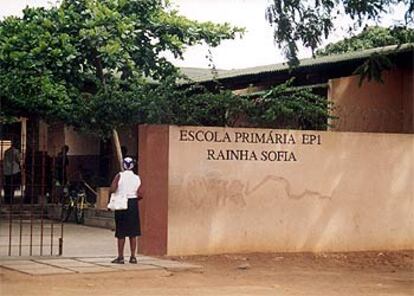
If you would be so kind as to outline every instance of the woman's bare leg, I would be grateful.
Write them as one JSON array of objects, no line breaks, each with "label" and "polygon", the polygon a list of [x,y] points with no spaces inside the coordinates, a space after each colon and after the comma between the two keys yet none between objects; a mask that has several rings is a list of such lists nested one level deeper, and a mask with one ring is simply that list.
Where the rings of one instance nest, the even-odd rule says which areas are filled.
[{"label": "woman's bare leg", "polygon": [[125,239],[126,238],[118,238],[117,241],[118,252],[118,256],[119,258],[123,258],[124,251]]},{"label": "woman's bare leg", "polygon": [[137,238],[135,237],[129,237],[130,246],[131,256],[131,257],[135,257],[137,244]]}]

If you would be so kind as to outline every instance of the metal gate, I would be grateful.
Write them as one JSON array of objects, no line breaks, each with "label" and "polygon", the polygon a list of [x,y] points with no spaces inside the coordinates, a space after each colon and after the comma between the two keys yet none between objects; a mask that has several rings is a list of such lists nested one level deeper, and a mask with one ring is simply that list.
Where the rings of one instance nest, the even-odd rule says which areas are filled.
[{"label": "metal gate", "polygon": [[54,184],[55,159],[48,156],[47,150],[41,145],[47,141],[47,135],[39,133],[39,121],[21,119],[17,122],[6,124],[0,124],[0,231],[0,256],[45,256],[62,255],[63,245],[63,223],[59,220],[51,219],[50,210],[58,201]]}]

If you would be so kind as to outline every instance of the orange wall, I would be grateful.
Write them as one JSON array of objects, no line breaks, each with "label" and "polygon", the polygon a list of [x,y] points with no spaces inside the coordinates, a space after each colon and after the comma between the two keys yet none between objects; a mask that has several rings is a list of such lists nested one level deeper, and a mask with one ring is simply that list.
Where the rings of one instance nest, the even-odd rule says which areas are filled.
[{"label": "orange wall", "polygon": [[167,253],[168,209],[168,163],[169,143],[168,144],[169,126],[140,125],[139,130],[139,160],[138,167],[142,182],[143,195],[144,199],[140,202],[141,230],[144,235],[139,239],[138,250],[141,253],[151,255],[161,255]]},{"label": "orange wall", "polygon": [[331,130],[340,131],[367,132],[375,132],[414,133],[414,126],[412,121],[413,111],[413,89],[412,85],[413,77],[413,71],[397,69],[383,73],[384,84],[373,81],[370,82],[364,81],[361,87],[359,85],[359,76],[353,76],[329,80],[329,84],[328,99],[334,103],[335,109],[333,115],[340,118],[332,122],[334,126]]},{"label": "orange wall", "polygon": [[413,116],[414,110],[414,72],[406,70],[404,73],[403,78],[403,121],[404,119],[403,126],[403,131],[413,133],[414,131],[414,120]]},{"label": "orange wall", "polygon": [[[275,252],[393,250],[414,248],[414,218],[412,211],[414,204],[414,190],[412,183],[414,176],[414,136],[405,134],[356,133],[232,128],[173,126],[168,127],[146,126],[140,129],[140,172],[146,192],[144,201],[143,234],[140,239],[141,251],[145,254],[189,255],[246,252]],[[295,142],[264,143],[235,140],[236,136],[243,134],[277,134],[295,138]],[[226,156],[226,150],[255,152],[259,159],[228,160],[218,155],[221,149]],[[295,154],[295,161],[261,159],[262,151],[287,151]],[[229,141],[208,141],[201,136],[196,141],[189,131],[204,133],[208,131],[222,140],[228,133]],[[315,140],[310,145],[310,137]]]}]

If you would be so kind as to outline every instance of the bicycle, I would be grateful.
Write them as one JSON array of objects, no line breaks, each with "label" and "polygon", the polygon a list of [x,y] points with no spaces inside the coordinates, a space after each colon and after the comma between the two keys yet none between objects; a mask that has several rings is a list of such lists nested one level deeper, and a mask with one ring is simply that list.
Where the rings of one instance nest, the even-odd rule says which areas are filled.
[{"label": "bicycle", "polygon": [[83,224],[85,216],[85,208],[89,207],[90,203],[87,200],[87,195],[85,190],[83,186],[84,186],[83,182],[79,182],[82,184],[70,184],[64,187],[64,191],[62,203],[61,214],[61,222],[67,222],[74,211],[75,222],[78,224]]}]

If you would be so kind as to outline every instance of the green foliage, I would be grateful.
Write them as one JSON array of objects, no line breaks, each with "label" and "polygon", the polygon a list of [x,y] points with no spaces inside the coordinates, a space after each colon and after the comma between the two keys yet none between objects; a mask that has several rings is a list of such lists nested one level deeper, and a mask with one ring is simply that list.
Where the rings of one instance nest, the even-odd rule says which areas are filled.
[{"label": "green foliage", "polygon": [[[134,84],[131,89],[127,91],[111,87],[107,93],[100,93],[94,96],[76,111],[84,125],[77,127],[86,132],[95,131],[110,131],[112,127],[112,122],[119,122],[119,127],[127,126],[133,123],[162,124],[187,125],[222,126],[229,125],[229,115],[237,108],[240,98],[234,95],[229,91],[210,91],[203,88],[195,86],[183,89],[177,88],[174,76],[168,78],[162,83],[156,85],[144,84]],[[94,109],[93,116],[90,116],[92,110]],[[100,134],[100,136],[105,137],[105,133]]]},{"label": "green foliage", "polygon": [[275,87],[262,95],[248,96],[240,96],[226,90],[209,90],[197,85],[184,89],[177,89],[173,82],[160,85],[147,89],[147,95],[140,100],[140,117],[143,122],[157,124],[193,125],[214,126],[239,126],[267,128],[325,130],[328,125],[328,119],[333,118],[329,115],[332,105],[326,99],[315,94],[309,89],[292,87],[293,79],[289,80]]},{"label": "green foliage", "polygon": [[[365,28],[361,33],[337,42],[329,44],[315,53],[319,56],[324,56],[333,54],[337,54],[362,50],[386,46],[389,45],[397,45],[414,42],[414,29],[401,26],[386,28],[375,26]],[[387,56],[377,53],[373,53],[363,64],[356,69],[354,73],[360,75],[360,79],[359,84],[362,84],[364,80],[383,82],[382,77],[382,71],[391,69],[393,65],[392,61]]]},{"label": "green foliage", "polygon": [[156,0],[64,0],[60,7],[48,9],[40,8],[27,8],[22,18],[9,17],[0,23],[0,84],[3,115],[35,115],[51,121],[60,120],[83,131],[106,137],[112,129],[137,123],[220,126],[233,125],[237,122],[243,122],[248,126],[282,128],[325,129],[328,116],[328,106],[325,100],[306,90],[292,89],[290,81],[275,88],[264,96],[256,98],[235,96],[229,91],[219,90],[207,90],[198,86],[182,89],[175,84],[179,77],[175,67],[160,54],[167,51],[180,58],[186,47],[203,42],[215,47],[224,39],[234,38],[244,30],[224,24],[200,23],[186,19]]},{"label": "green foliage", "polygon": [[276,86],[264,95],[255,100],[246,102],[246,112],[248,121],[256,126],[283,129],[300,129],[325,130],[328,126],[328,119],[333,118],[329,115],[332,107],[331,103],[324,98],[311,92],[311,90],[303,88],[296,88],[292,87],[293,78],[284,83]]},{"label": "green foliage", "polygon": [[211,46],[215,46],[225,39],[231,39],[242,33],[242,29],[225,24],[219,25],[208,22],[204,23],[189,20],[179,15],[160,0],[63,0],[60,6],[49,9],[39,8],[26,8],[22,18],[10,17],[0,22],[0,81],[2,113],[10,115],[40,116],[48,120],[61,120],[74,126],[102,136],[107,135],[111,129],[142,119],[137,115],[148,90],[148,81],[157,81],[162,84],[167,79],[177,79],[178,75],[175,67],[164,58],[161,53],[170,52],[177,57],[181,57],[186,47],[203,42]]},{"label": "green foliage", "polygon": [[[275,87],[263,95],[251,97],[234,95],[232,92],[223,90],[209,91],[199,86],[195,86],[185,89],[177,89],[173,83],[167,83],[148,89],[148,95],[140,99],[140,117],[144,122],[158,124],[194,125],[213,126],[240,126],[270,128],[312,129],[323,130],[327,128],[327,123],[331,106],[326,99],[314,94],[308,89],[301,89],[292,87],[293,79]],[[158,98],[153,100],[150,98]]]},{"label": "green foliage", "polygon": [[350,30],[362,27],[367,20],[378,20],[384,12],[391,11],[397,4],[404,4],[406,8],[405,21],[412,26],[413,22],[414,8],[414,4],[413,0],[368,0],[362,1],[358,0],[322,0],[310,1],[288,0],[273,0],[266,10],[266,17],[268,21],[274,28],[274,39],[284,51],[290,65],[293,66],[298,64],[297,54],[298,50],[298,44],[302,44],[306,47],[311,48],[313,53],[317,48],[335,29],[333,21],[339,15],[344,13],[352,18],[354,23],[350,25]]},{"label": "green foliage", "polygon": [[393,66],[393,64],[389,58],[381,54],[377,53],[373,53],[365,62],[354,71],[354,73],[360,76],[359,82],[359,86],[361,86],[364,80],[372,81],[372,80],[383,83],[382,74],[383,70],[390,70]]},{"label": "green foliage", "polygon": [[316,56],[325,56],[334,54],[338,54],[363,50],[390,45],[395,45],[414,42],[414,29],[401,26],[398,26],[387,28],[376,26],[371,27],[366,27],[361,33],[334,43],[329,44],[323,48],[316,51]]},{"label": "green foliage", "polygon": [[[142,116],[147,123],[162,124],[191,125],[216,126],[221,126],[232,125],[232,119],[234,114],[241,111],[241,107],[239,104],[241,98],[237,96],[233,95],[231,91],[223,90],[209,90],[197,85],[189,88],[181,89],[177,89],[172,83],[158,86],[157,88],[152,88],[144,99],[142,109]],[[156,101],[150,99],[152,97],[157,97]]]}]

